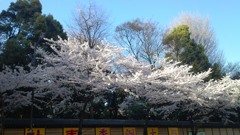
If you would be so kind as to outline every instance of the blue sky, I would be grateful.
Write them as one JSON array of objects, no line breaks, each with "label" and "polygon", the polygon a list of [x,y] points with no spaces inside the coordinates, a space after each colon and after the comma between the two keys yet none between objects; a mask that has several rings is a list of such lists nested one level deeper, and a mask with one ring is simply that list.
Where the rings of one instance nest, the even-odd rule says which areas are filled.
[{"label": "blue sky", "polygon": [[[40,0],[42,4],[44,14],[52,14],[64,27],[67,31],[67,26],[71,21],[71,17],[74,12],[77,9],[78,5],[87,4],[90,2],[94,2],[104,10],[108,15],[111,23],[112,28],[124,22],[133,20],[137,18],[144,19],[150,19],[159,23],[163,27],[168,26],[174,18],[178,16],[182,12],[186,12],[197,13],[203,16],[207,16],[209,17],[214,28],[219,48],[223,51],[226,61],[231,62],[240,62],[240,1],[238,0],[176,0],[90,0]],[[0,11],[9,8],[10,2],[14,2],[17,0],[0,0]]]}]

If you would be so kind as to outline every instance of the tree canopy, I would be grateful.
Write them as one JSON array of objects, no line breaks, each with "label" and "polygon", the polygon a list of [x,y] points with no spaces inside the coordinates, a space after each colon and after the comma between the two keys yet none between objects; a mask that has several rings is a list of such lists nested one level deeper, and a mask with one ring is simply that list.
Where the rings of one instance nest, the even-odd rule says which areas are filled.
[{"label": "tree canopy", "polygon": [[179,61],[184,64],[192,65],[193,67],[192,71],[195,73],[208,70],[208,69],[210,66],[210,64],[206,55],[205,54],[204,48],[202,45],[198,45],[195,41],[190,39],[190,34],[189,29],[187,25],[181,25],[176,28],[173,29],[170,33],[166,35],[164,39],[164,43],[168,49],[168,52],[166,53],[166,57],[173,60],[178,61]]},{"label": "tree canopy", "polygon": [[[157,23],[150,21],[143,21],[138,19],[126,22],[116,27],[115,32],[116,39],[124,48],[126,46],[131,55],[124,54],[125,49],[116,46],[112,46],[111,43],[101,41],[106,34],[106,20],[95,7],[90,5],[86,10],[82,9],[76,17],[75,20],[77,24],[71,36],[72,38],[68,39],[59,22],[51,15],[43,15],[40,0],[18,0],[14,3],[11,3],[10,7],[0,13],[0,41],[1,45],[0,64],[0,111],[7,117],[29,117],[27,110],[33,105],[37,117],[63,118],[109,118],[146,119],[188,120],[201,121],[236,121],[235,117],[240,117],[238,112],[239,106],[239,72],[233,77],[237,80],[232,80],[229,75],[222,76],[219,63],[209,63],[209,57],[206,53],[206,48],[204,44],[192,37],[191,29],[189,25],[178,25],[166,33],[162,32]],[[165,51],[165,60],[161,57]],[[35,61],[38,64],[28,64]],[[30,99],[34,96],[34,100]]]},{"label": "tree canopy", "polygon": [[0,54],[0,69],[4,65],[8,65],[13,67],[17,65],[22,66],[29,64],[33,58],[33,54],[34,50],[32,48],[36,45],[39,47],[45,48],[48,51],[50,51],[48,45],[45,44],[43,37],[57,39],[59,35],[64,39],[68,38],[66,34],[63,30],[62,25],[58,21],[54,19],[52,15],[46,15],[42,14],[42,6],[39,0],[17,0],[15,3],[11,3],[10,7],[6,10],[3,10],[0,14],[0,39],[2,54]]},{"label": "tree canopy", "polygon": [[182,63],[183,64],[187,64],[193,66],[192,71],[192,72],[196,73],[204,71],[206,71],[210,68],[212,68],[212,73],[208,78],[207,80],[212,79],[220,79],[222,76],[221,71],[219,68],[220,65],[216,63],[212,65],[209,61],[207,56],[203,45],[199,44],[196,43],[195,40],[190,38],[189,26],[185,25],[179,25],[179,26],[175,28],[168,34],[164,37],[163,42],[167,49],[167,51],[165,57],[171,60],[178,61]]},{"label": "tree canopy", "polygon": [[[181,113],[174,115],[179,119],[205,121],[209,121],[217,117],[218,118],[225,121],[231,121],[236,114],[233,110],[239,107],[238,99],[239,97],[239,80],[231,80],[228,75],[220,80],[204,82],[204,79],[211,74],[210,70],[204,71],[200,73],[191,73],[192,67],[187,65],[179,65],[179,63],[155,58],[161,67],[152,68],[149,64],[139,62],[132,57],[123,55],[121,48],[111,46],[108,44],[100,44],[93,49],[88,46],[88,43],[82,44],[77,40],[62,40],[56,41],[48,40],[49,44],[55,53],[50,55],[41,49],[39,51],[42,55],[43,63],[29,72],[22,70],[13,71],[9,70],[1,72],[1,84],[6,84],[4,89],[1,85],[1,95],[5,95],[6,92],[12,96],[3,97],[5,103],[13,100],[8,100],[8,97],[19,97],[17,88],[23,87],[34,88],[38,90],[38,94],[43,95],[46,93],[51,93],[50,100],[45,100],[52,105],[55,113],[66,113],[70,110],[72,115],[80,115],[82,110],[90,111],[90,101],[98,100],[102,98],[105,93],[117,89],[128,93],[125,100],[120,106],[119,111],[122,113],[132,100],[140,98],[149,105],[147,109],[154,115],[166,119],[170,118],[178,111],[189,115],[184,118]],[[19,82],[17,87],[12,88],[14,82]],[[144,105],[135,107],[144,107]],[[214,114],[218,111],[218,115]],[[134,110],[128,112],[132,113]]]},{"label": "tree canopy", "polygon": [[154,22],[150,21],[145,21],[138,19],[134,19],[136,20],[126,22],[116,27],[115,32],[115,38],[116,40],[122,47],[126,47],[128,52],[136,58],[137,60],[146,62],[152,65],[153,66],[155,66],[155,61],[154,57],[163,54],[163,48],[162,41],[163,33],[158,24]]},{"label": "tree canopy", "polygon": [[207,17],[202,16],[198,14],[191,13],[185,12],[183,12],[178,15],[170,26],[171,29],[175,28],[181,25],[187,25],[189,28],[190,36],[197,44],[201,44],[204,48],[205,51],[204,51],[209,60],[212,64],[216,63],[222,65],[220,64],[224,64],[223,58],[223,54],[222,53],[219,49],[217,45],[217,40],[216,38],[214,29],[209,18]]},{"label": "tree canopy", "polygon": [[91,48],[95,48],[93,47],[98,44],[108,36],[108,29],[109,25],[107,21],[107,17],[103,10],[100,9],[102,8],[97,7],[97,5],[90,3],[89,5],[85,5],[78,9],[78,12],[75,13],[73,17],[73,21],[71,25],[70,26],[70,32],[69,30],[70,37],[78,39],[81,43],[88,42],[88,44]]}]

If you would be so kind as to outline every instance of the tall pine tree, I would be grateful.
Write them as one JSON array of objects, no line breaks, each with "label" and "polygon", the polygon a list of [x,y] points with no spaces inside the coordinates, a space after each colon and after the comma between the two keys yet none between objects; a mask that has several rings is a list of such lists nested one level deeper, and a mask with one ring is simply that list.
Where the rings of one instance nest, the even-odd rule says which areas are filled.
[{"label": "tall pine tree", "polygon": [[190,37],[189,27],[186,25],[181,25],[173,29],[169,34],[165,36],[163,42],[167,49],[166,57],[173,60],[179,61],[183,64],[193,65],[192,66],[192,72],[197,73],[201,72],[206,71],[210,68],[212,68],[212,72],[210,76],[206,80],[213,79],[220,79],[222,75],[221,76],[221,72],[219,69],[219,65],[217,64],[211,65],[206,54],[204,47],[200,44],[198,44],[192,39]]},{"label": "tall pine tree", "polygon": [[58,35],[59,36],[64,39],[68,38],[66,34],[63,30],[62,25],[58,21],[54,19],[52,15],[46,15],[42,14],[42,6],[39,0],[18,0],[14,3],[11,3],[9,8],[7,10],[3,10],[0,14],[0,43],[1,47],[0,62],[0,70],[2,69],[3,65],[7,65],[13,67],[13,68],[17,65],[21,66],[25,66],[31,62],[34,56],[34,49],[30,46],[36,46],[41,47],[50,52],[50,48],[46,45],[44,40],[42,40],[43,37],[57,39]]}]

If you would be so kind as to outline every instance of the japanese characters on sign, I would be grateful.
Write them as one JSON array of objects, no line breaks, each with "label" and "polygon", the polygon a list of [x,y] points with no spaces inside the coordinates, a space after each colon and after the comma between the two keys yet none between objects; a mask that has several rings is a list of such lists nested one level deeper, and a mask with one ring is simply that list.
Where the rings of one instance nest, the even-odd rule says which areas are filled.
[{"label": "japanese characters on sign", "polygon": [[148,135],[158,135],[158,128],[147,128],[147,131]]},{"label": "japanese characters on sign", "polygon": [[124,133],[122,134],[127,135],[136,135],[136,129],[134,128],[129,128],[131,127],[127,128],[124,128],[123,132],[124,130]]},{"label": "japanese characters on sign", "polygon": [[78,135],[78,128],[64,128],[64,135]]},{"label": "japanese characters on sign", "polygon": [[169,134],[170,135],[179,135],[179,133],[178,128],[168,128]]},{"label": "japanese characters on sign", "polygon": [[[45,128],[32,128],[32,132],[31,132],[31,129],[30,128],[27,128],[25,129],[25,135],[45,135]],[[32,134],[31,133],[32,133]]]},{"label": "japanese characters on sign", "polygon": [[96,135],[110,135],[110,128],[102,127],[100,128],[96,128]]},{"label": "japanese characters on sign", "polygon": [[[25,131],[25,135],[41,135],[45,135],[45,128],[33,128],[32,130],[32,134],[29,128],[26,128]],[[98,127],[94,130],[96,131],[96,135],[111,135],[109,127]],[[64,128],[64,132],[63,135],[78,135],[79,128]],[[132,127],[124,127],[123,130],[123,135],[136,135],[136,128]],[[159,133],[158,128],[156,127],[148,127],[147,130],[147,134],[150,135],[158,135]],[[179,131],[178,128],[168,128],[168,131],[169,135],[179,135]],[[197,135],[205,135],[205,132],[198,132]],[[188,132],[188,135],[191,135],[191,132]]]}]

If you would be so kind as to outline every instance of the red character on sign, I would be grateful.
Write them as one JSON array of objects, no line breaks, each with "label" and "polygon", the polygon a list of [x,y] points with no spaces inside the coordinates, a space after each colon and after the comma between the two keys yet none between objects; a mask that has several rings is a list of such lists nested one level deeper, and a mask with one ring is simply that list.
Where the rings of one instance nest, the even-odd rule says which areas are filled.
[{"label": "red character on sign", "polygon": [[[40,132],[40,130],[37,130],[37,134],[35,135],[41,135]],[[31,132],[29,133],[26,134],[28,135],[34,135],[34,134],[33,130],[31,134]]]},{"label": "red character on sign", "polygon": [[99,135],[107,135],[107,129],[106,131],[103,127],[101,131],[99,131]]},{"label": "red character on sign", "polygon": [[134,130],[133,129],[131,130],[127,129],[126,132],[126,134],[124,135],[134,135]]},{"label": "red character on sign", "polygon": [[78,131],[79,130],[74,130],[70,129],[72,130],[67,130],[66,133],[66,135],[77,135]]},{"label": "red character on sign", "polygon": [[152,129],[151,134],[151,135],[155,135],[157,133],[153,130],[155,129]]}]

